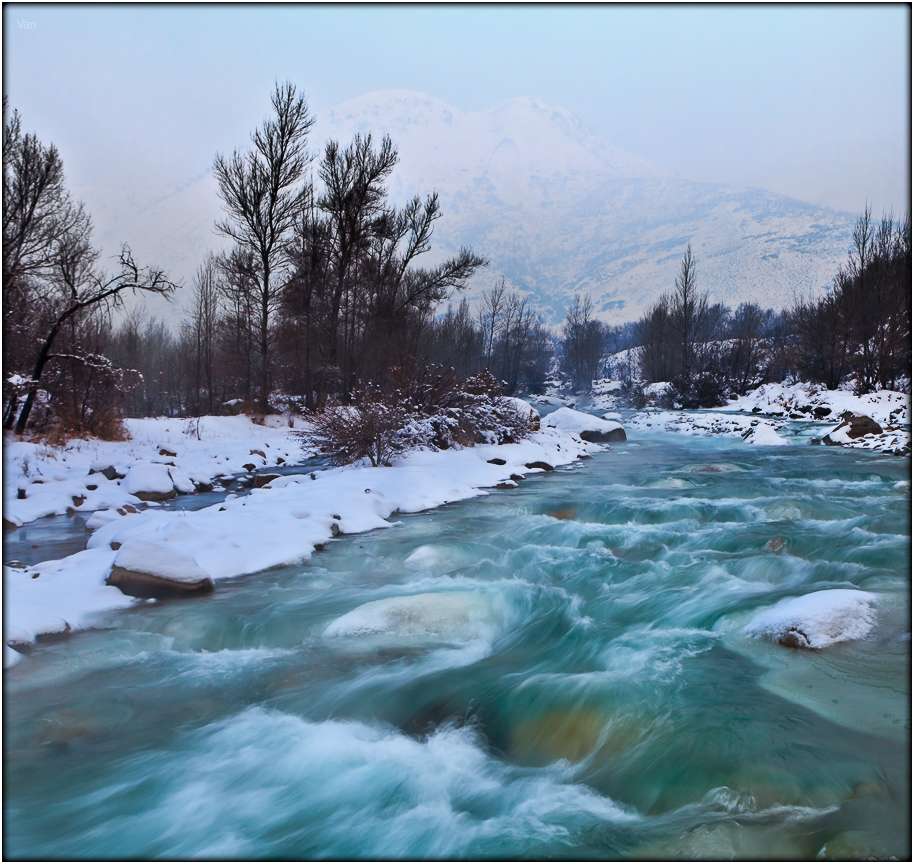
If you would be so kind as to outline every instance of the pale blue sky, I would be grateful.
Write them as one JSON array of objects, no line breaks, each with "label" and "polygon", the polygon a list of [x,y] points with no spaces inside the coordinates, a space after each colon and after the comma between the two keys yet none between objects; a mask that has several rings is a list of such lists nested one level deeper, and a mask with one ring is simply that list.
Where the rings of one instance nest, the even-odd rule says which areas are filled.
[{"label": "pale blue sky", "polygon": [[246,146],[251,130],[265,117],[273,82],[290,79],[307,95],[314,114],[373,89],[423,90],[463,110],[478,110],[517,96],[534,96],[572,111],[609,143],[689,179],[757,186],[819,204],[858,213],[869,199],[877,213],[909,207],[910,18],[908,5],[648,6],[361,6],[339,5],[210,6],[42,5],[9,4],[4,7],[4,91],[22,115],[24,127],[61,148],[70,184],[96,201],[108,194],[143,200],[143,189],[184,184],[210,169],[214,154]]}]

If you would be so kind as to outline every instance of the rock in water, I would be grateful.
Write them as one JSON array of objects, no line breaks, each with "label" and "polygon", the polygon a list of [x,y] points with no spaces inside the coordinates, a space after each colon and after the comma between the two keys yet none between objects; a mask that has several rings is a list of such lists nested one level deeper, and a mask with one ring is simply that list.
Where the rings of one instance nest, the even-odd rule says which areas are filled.
[{"label": "rock in water", "polygon": [[274,480],[278,479],[281,476],[277,474],[261,474],[255,476],[253,482],[253,488],[262,488]]},{"label": "rock in water", "polygon": [[622,441],[626,441],[626,435],[624,429],[618,422],[601,419],[567,407],[559,409],[551,414],[543,421],[543,425],[555,428],[568,434],[576,435],[583,440],[593,443],[602,443]]},{"label": "rock in water", "polygon": [[769,639],[786,647],[810,649],[820,649],[836,643],[865,638],[875,625],[876,620],[872,605],[877,598],[876,594],[854,589],[828,589],[785,600],[755,615],[744,630],[748,636]]},{"label": "rock in water", "polygon": [[124,594],[142,598],[162,598],[214,591],[214,583],[211,576],[190,556],[163,543],[137,539],[128,539],[119,549],[110,574],[106,580],[106,584],[118,587]]},{"label": "rock in water", "polygon": [[878,435],[883,433],[882,427],[871,417],[853,412],[845,411],[840,415],[843,422],[823,437],[823,443],[832,446],[846,444],[855,439],[868,435]]},{"label": "rock in water", "polygon": [[127,473],[124,483],[127,493],[134,495],[142,501],[158,501],[169,500],[176,497],[175,485],[166,465],[155,463],[143,463],[132,466]]}]

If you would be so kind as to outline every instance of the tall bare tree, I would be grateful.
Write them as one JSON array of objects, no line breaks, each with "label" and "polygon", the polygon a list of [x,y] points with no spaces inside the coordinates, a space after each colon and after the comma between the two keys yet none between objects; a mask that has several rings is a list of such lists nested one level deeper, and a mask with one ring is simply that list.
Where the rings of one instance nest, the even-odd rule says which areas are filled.
[{"label": "tall bare tree", "polygon": [[288,263],[292,231],[307,201],[310,188],[303,182],[310,157],[306,149],[307,135],[313,124],[305,98],[298,95],[294,86],[288,83],[276,87],[271,99],[274,115],[252,134],[253,147],[244,153],[236,151],[229,159],[218,153],[214,163],[214,173],[226,211],[226,218],[215,225],[218,231],[233,239],[239,248],[251,254],[253,263],[252,276],[256,292],[260,362],[260,398],[262,411],[268,411],[271,386],[271,362],[270,329],[272,317],[279,304],[283,270]]}]

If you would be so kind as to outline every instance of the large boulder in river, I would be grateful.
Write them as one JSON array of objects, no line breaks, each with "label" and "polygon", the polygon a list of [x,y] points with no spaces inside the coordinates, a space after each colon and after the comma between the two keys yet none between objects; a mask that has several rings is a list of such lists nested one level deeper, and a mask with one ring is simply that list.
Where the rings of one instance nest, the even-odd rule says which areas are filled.
[{"label": "large boulder in river", "polygon": [[784,600],[754,616],[745,629],[747,636],[771,640],[785,647],[817,650],[839,642],[861,639],[867,636],[875,625],[876,621],[873,605],[877,598],[875,594],[855,589],[828,589]]},{"label": "large boulder in river", "polygon": [[543,426],[551,427],[593,443],[606,443],[626,440],[626,434],[620,423],[606,420],[563,406],[543,419]]},{"label": "large boulder in river", "polygon": [[827,445],[835,446],[849,443],[854,439],[867,435],[875,435],[882,434],[883,430],[881,426],[869,416],[849,411],[846,411],[840,415],[843,422],[821,439]]},{"label": "large boulder in river", "polygon": [[140,463],[131,467],[127,473],[124,483],[127,492],[143,501],[161,501],[176,498],[175,484],[166,465],[157,463]]},{"label": "large boulder in river", "polygon": [[142,598],[164,598],[211,592],[214,588],[213,578],[190,555],[175,549],[165,543],[134,538],[126,541],[119,549],[106,584],[118,587],[124,594]]}]

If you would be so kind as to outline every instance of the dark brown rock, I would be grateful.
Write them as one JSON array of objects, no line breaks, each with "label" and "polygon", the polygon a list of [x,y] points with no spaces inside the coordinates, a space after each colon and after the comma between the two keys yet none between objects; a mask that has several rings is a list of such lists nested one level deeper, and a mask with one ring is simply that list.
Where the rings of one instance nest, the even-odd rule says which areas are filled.
[{"label": "dark brown rock", "polygon": [[251,450],[250,451],[250,455],[258,455],[265,459],[266,458],[266,454],[261,450],[257,449],[253,449]]},{"label": "dark brown rock", "polygon": [[818,418],[823,418],[831,414],[831,408],[827,406],[820,406],[813,407],[812,413]]},{"label": "dark brown rock", "polygon": [[245,471],[253,471],[257,468],[256,467],[253,463],[247,463],[242,466]]},{"label": "dark brown rock", "polygon": [[502,482],[497,484],[495,488],[499,490],[507,490],[516,488],[516,484],[507,482]]},{"label": "dark brown rock", "polygon": [[171,500],[175,498],[177,494],[175,489],[168,492],[141,491],[134,494],[140,501],[149,502],[149,501],[156,502],[160,501]]},{"label": "dark brown rock", "polygon": [[160,447],[158,454],[159,456],[172,457],[176,457],[177,453],[171,450],[164,447]]},{"label": "dark brown rock", "polygon": [[499,458],[493,458],[486,461],[490,464],[501,466],[506,465],[506,460]]},{"label": "dark brown rock", "polygon": [[525,465],[526,468],[531,469],[540,469],[546,471],[555,471],[554,467],[542,461],[534,461]]},{"label": "dark brown rock", "polygon": [[73,495],[72,499],[74,507],[80,507],[86,500],[85,496],[81,496]]},{"label": "dark brown rock", "polygon": [[840,415],[848,427],[845,433],[851,438],[856,438],[872,434],[882,434],[883,430],[881,426],[869,416],[847,411]]},{"label": "dark brown rock", "polygon": [[274,480],[281,476],[277,474],[261,474],[255,476],[253,480],[253,488],[262,488]]},{"label": "dark brown rock", "polygon": [[798,628],[792,628],[779,635],[777,639],[778,644],[788,648],[812,650],[808,636],[803,631]]},{"label": "dark brown rock", "polygon": [[110,481],[113,481],[117,479],[122,479],[127,475],[119,473],[113,466],[109,466],[100,470],[90,469],[89,475],[96,474],[100,474]]},{"label": "dark brown rock", "polygon": [[582,439],[591,443],[607,443],[618,442],[627,440],[626,434],[623,428],[621,428],[611,430],[607,432],[599,432],[586,430],[582,431],[580,436]]},{"label": "dark brown rock", "polygon": [[145,599],[177,597],[197,594],[210,593],[215,589],[212,578],[204,578],[194,582],[182,582],[114,565],[110,574],[106,580],[106,584],[115,586],[125,594]]},{"label": "dark brown rock", "polygon": [[765,544],[765,551],[773,553],[779,553],[786,547],[786,539],[782,537],[773,537]]}]

